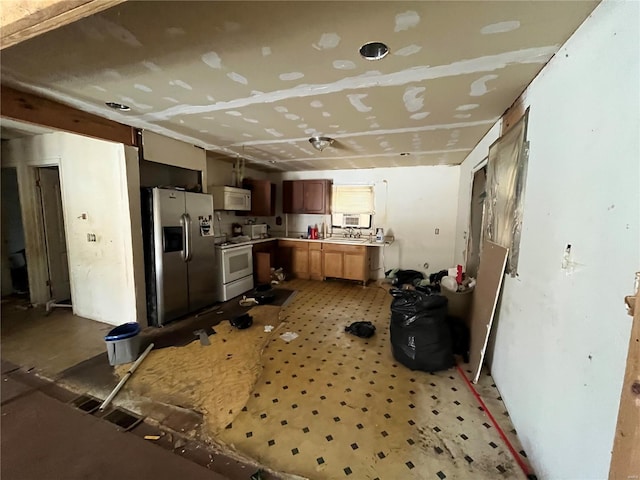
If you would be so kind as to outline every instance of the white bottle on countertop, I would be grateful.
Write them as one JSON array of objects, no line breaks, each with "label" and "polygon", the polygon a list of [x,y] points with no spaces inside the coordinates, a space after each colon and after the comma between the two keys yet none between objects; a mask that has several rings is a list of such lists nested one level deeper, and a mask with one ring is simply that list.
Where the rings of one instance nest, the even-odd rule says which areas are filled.
[{"label": "white bottle on countertop", "polygon": [[376,231],[376,242],[379,243],[384,243],[384,232],[383,228],[377,228]]}]

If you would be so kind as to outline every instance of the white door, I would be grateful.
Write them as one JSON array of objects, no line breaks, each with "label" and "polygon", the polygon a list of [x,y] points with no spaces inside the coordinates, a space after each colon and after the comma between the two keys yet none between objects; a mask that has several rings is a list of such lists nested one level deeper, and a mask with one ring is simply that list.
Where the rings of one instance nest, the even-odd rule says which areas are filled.
[{"label": "white door", "polygon": [[44,229],[47,253],[51,298],[58,302],[71,299],[67,252],[59,176],[58,167],[44,167],[38,169],[40,191],[41,195]]}]

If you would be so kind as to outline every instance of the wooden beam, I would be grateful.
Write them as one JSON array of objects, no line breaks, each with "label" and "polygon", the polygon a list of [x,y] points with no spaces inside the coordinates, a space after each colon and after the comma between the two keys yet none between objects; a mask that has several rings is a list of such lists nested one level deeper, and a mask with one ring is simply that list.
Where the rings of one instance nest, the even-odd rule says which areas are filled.
[{"label": "wooden beam", "polygon": [[0,49],[6,48],[33,37],[81,19],[109,8],[126,0],[2,0],[2,6],[0,12]]},{"label": "wooden beam", "polygon": [[633,319],[629,343],[626,368],[620,400],[617,424],[614,440],[609,476],[609,480],[640,478],[640,290],[635,297]]},{"label": "wooden beam", "polygon": [[100,139],[107,140],[131,146],[137,146],[136,136],[134,128],[74,108],[60,103],[7,87],[1,85],[0,96],[0,116],[28,123],[40,125]]}]

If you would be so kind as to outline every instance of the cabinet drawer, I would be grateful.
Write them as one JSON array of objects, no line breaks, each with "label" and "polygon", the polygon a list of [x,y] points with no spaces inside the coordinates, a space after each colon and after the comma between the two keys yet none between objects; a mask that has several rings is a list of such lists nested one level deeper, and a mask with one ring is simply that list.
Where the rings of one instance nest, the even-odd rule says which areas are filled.
[{"label": "cabinet drawer", "polygon": [[320,242],[309,242],[308,245],[309,250],[321,250],[322,248],[322,243]]},{"label": "cabinet drawer", "polygon": [[328,243],[323,243],[321,248],[325,251],[338,252],[342,252],[356,254],[365,254],[367,247],[363,245],[348,245]]},{"label": "cabinet drawer", "polygon": [[299,249],[308,250],[309,246],[309,243],[304,241],[281,240],[278,240],[278,247]]}]

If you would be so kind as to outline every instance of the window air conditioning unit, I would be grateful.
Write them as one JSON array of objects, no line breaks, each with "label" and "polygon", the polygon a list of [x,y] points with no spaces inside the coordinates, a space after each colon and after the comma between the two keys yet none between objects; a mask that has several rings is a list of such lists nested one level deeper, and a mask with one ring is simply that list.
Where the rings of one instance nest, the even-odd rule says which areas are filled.
[{"label": "window air conditioning unit", "polygon": [[344,228],[371,228],[371,215],[367,214],[333,214],[333,226]]}]

